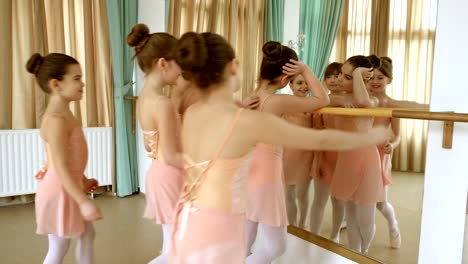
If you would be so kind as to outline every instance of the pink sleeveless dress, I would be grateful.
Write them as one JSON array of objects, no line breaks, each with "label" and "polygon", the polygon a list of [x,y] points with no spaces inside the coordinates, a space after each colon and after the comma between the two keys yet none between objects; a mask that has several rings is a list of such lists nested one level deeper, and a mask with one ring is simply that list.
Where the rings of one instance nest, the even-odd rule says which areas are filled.
[{"label": "pink sleeveless dress", "polygon": [[[49,165],[44,167],[35,177],[40,180],[37,189],[35,199],[35,208],[37,229],[36,230],[37,234],[51,234],[66,238],[75,238],[80,236],[85,230],[85,221],[81,214],[79,206],[65,190],[61,181],[54,168],[53,161],[48,157]],[[88,154],[86,141],[81,127],[77,127],[72,130],[68,144],[69,152],[67,163],[69,169],[73,176],[73,179],[77,185],[84,189],[83,182],[84,173],[87,163]],[[49,145],[46,142],[46,151]]]},{"label": "pink sleeveless dress", "polygon": [[[384,182],[384,186],[387,186],[392,184],[392,154],[386,154],[384,150],[385,144],[382,144],[377,146],[378,148],[381,164],[382,173],[382,177]],[[376,118],[375,123],[374,121],[374,126],[381,125],[387,125],[387,127],[391,127],[391,118],[389,122],[388,118]]]},{"label": "pink sleeveless dress", "polygon": [[[146,183],[145,190],[146,204],[143,217],[149,219],[155,219],[157,224],[172,224],[176,205],[182,191],[184,182],[184,177],[183,170],[168,164],[159,159],[158,150],[159,140],[158,131],[143,131],[145,139],[151,150],[147,155],[153,160],[151,165],[146,174]],[[176,121],[178,125],[177,128],[180,134],[180,117]],[[181,150],[180,142],[179,147]]]},{"label": "pink sleeveless dress", "polygon": [[[315,171],[315,168],[312,168],[311,174],[314,178],[314,180],[317,180],[324,184],[328,186],[331,184],[336,164],[338,154],[334,151],[322,151],[320,153],[321,157],[318,170],[318,175]],[[321,114],[324,128],[332,129],[335,128],[335,120],[333,115]]]},{"label": "pink sleeveless dress", "polygon": [[[352,201],[357,204],[364,205],[371,205],[384,200],[384,187],[381,174],[380,157],[376,146],[373,146],[346,151],[339,151],[336,166],[331,183],[330,192],[332,196],[340,200],[347,201]],[[363,117],[352,117],[336,116],[337,125],[339,129],[350,131],[366,131],[372,127],[373,123],[373,118]]]},{"label": "pink sleeveless dress", "polygon": [[[252,153],[252,157],[248,179],[248,196],[249,198],[246,215],[247,219],[251,221],[276,227],[284,227],[288,225],[284,188],[285,188],[283,165],[283,148],[280,146],[276,146],[262,143],[258,143]],[[260,103],[259,111],[263,111],[263,106],[269,96]]]},{"label": "pink sleeveless dress", "polygon": [[178,203],[172,237],[172,245],[169,260],[170,264],[216,264],[220,263],[233,264],[245,263],[245,244],[244,231],[245,219],[247,172],[244,163],[249,160],[244,157],[232,159],[220,159],[219,157],[228,139],[242,110],[241,108],[237,113],[222,143],[216,152],[212,160],[198,163],[194,163],[190,158],[186,156],[188,177],[192,179],[185,187],[183,196]]},{"label": "pink sleeveless dress", "polygon": [[[283,158],[284,176],[286,185],[294,185],[307,183],[311,181],[310,173],[314,156],[314,152],[308,150],[294,149],[284,149]],[[294,124],[305,127],[310,128],[312,127],[312,118],[310,113],[289,113],[284,115],[284,118],[288,121]]]}]

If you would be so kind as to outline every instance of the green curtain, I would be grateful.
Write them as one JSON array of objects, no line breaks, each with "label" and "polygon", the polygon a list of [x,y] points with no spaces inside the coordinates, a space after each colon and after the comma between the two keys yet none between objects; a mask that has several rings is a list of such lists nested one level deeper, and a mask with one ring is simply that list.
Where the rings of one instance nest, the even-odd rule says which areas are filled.
[{"label": "green curtain", "polygon": [[115,129],[116,161],[117,194],[119,197],[130,195],[138,191],[139,184],[138,181],[136,139],[132,131],[132,101],[125,100],[124,97],[133,95],[133,79],[134,63],[132,59],[134,51],[126,43],[126,36],[137,22],[138,10],[138,1],[134,0],[106,0],[109,26],[114,87]]},{"label": "green curtain", "polygon": [[170,11],[170,7],[171,1],[169,0],[165,0],[165,12],[164,23],[164,27],[167,33],[168,29],[168,22]]},{"label": "green curtain", "polygon": [[284,14],[285,0],[265,0],[265,8],[264,31],[264,42],[271,41],[277,41],[281,43],[283,42],[284,22]]},{"label": "green curtain", "polygon": [[300,18],[299,33],[305,35],[305,38],[303,46],[300,50],[299,55],[302,61],[309,65],[319,79],[322,79],[326,67],[331,53],[341,19],[343,10],[344,0],[301,0],[300,5]]}]

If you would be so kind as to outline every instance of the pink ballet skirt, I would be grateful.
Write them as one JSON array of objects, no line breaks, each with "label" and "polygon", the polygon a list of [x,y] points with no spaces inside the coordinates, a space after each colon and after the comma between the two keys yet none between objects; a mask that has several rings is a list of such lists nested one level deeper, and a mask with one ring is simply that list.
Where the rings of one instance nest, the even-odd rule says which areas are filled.
[{"label": "pink ballet skirt", "polygon": [[[283,164],[284,170],[285,184],[288,185],[305,184],[311,182],[310,171],[312,166],[312,162],[314,157],[314,152],[308,150],[294,149],[285,148],[283,155]],[[310,128],[312,127],[311,113],[289,113],[284,115],[284,118],[288,121],[294,124],[305,127]]]},{"label": "pink ballet skirt", "polygon": [[325,151],[320,153],[321,157],[320,164],[317,166],[319,166],[318,175],[312,171],[310,175],[314,175],[314,180],[317,180],[327,185],[329,187],[332,181],[338,155],[338,153],[336,152],[329,151]]},{"label": "pink ballet skirt", "polygon": [[368,205],[384,201],[384,196],[383,181],[381,175],[380,158],[376,146],[339,152],[333,177],[330,189],[330,192],[332,196],[339,200],[348,201],[352,201],[357,204]]},{"label": "pink ballet skirt", "polygon": [[378,148],[380,158],[381,162],[382,175],[384,184],[384,186],[387,186],[392,184],[392,155],[390,154],[386,154],[384,150],[384,145],[379,145]]},{"label": "pink ballet skirt", "polygon": [[248,178],[248,198],[249,198],[246,215],[247,219],[255,222],[277,227],[281,226],[283,227],[288,225],[284,188],[285,186],[283,175],[283,155],[282,147],[262,143],[258,143],[253,151],[252,156],[250,171]]},{"label": "pink ballet skirt", "polygon": [[178,200],[183,189],[184,177],[182,170],[158,160],[153,160],[151,165],[147,173],[146,178],[145,194],[146,198],[146,205],[143,217],[150,219],[155,219],[157,224],[171,224],[173,221],[175,209]]},{"label": "pink ballet skirt", "polygon": [[[338,152],[336,164],[330,188],[330,192],[332,196],[339,200],[348,201],[352,201],[357,204],[366,205],[370,205],[384,201],[384,188],[380,158],[377,146],[372,146],[346,151],[342,151]],[[364,117],[340,117],[336,116],[337,124],[340,124],[340,129],[350,131],[366,131],[372,127],[373,119]]]},{"label": "pink ballet skirt", "polygon": [[[44,169],[35,177],[40,180],[36,192],[35,201],[36,233],[43,235],[51,234],[66,238],[75,238],[80,236],[85,230],[85,221],[81,214],[79,206],[65,190],[59,177],[53,167],[52,161],[50,167]],[[84,135],[81,127],[76,127],[72,132],[69,143],[69,159],[67,160],[68,166],[75,182],[79,186],[84,189],[83,182],[83,177],[87,162],[87,147]],[[49,144],[46,143],[46,149]]]}]

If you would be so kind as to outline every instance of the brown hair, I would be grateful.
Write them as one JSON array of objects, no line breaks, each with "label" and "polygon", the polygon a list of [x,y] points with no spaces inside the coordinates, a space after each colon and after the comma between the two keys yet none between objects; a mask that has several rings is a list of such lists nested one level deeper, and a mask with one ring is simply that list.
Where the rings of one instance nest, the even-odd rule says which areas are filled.
[{"label": "brown hair", "polygon": [[380,58],[381,62],[381,66],[376,69],[379,69],[386,77],[390,78],[393,78],[393,68],[392,59],[388,57],[382,57]]},{"label": "brown hair", "polygon": [[38,53],[34,53],[27,62],[26,66],[27,72],[34,74],[39,85],[42,90],[47,93],[51,93],[51,89],[49,86],[49,81],[53,79],[62,80],[67,71],[69,65],[79,64],[79,62],[74,58],[65,54],[57,53],[51,53],[43,57]]},{"label": "brown hair", "polygon": [[298,60],[298,56],[294,50],[278,42],[272,41],[268,41],[263,45],[262,49],[263,53],[263,57],[260,69],[260,78],[266,80],[272,81],[279,76],[283,75],[283,68],[282,68],[285,64],[290,62],[290,59]]},{"label": "brown hair", "polygon": [[182,75],[185,79],[193,82],[200,88],[206,88],[213,84],[219,83],[224,81],[224,71],[227,64],[235,58],[235,52],[231,45],[221,36],[217,34],[208,32],[202,33],[188,32],[183,35],[178,42],[177,45],[175,58],[177,63],[182,68]]},{"label": "brown hair", "polygon": [[379,68],[381,64],[381,60],[375,55],[367,56],[368,57],[361,55],[357,55],[351,57],[347,59],[345,63],[349,63],[355,68],[361,67],[370,68]]},{"label": "brown hair", "polygon": [[128,45],[135,48],[135,57],[137,58],[138,64],[142,71],[146,73],[150,71],[155,60],[158,60],[159,58],[163,58],[167,60],[174,60],[174,53],[177,40],[175,37],[167,33],[154,33],[150,34],[149,29],[145,24],[138,24],[133,27],[131,32],[127,35],[127,41]]},{"label": "brown hair", "polygon": [[341,71],[342,63],[336,62],[332,62],[334,63],[330,63],[325,70],[324,79],[332,75],[337,75],[341,73]]}]

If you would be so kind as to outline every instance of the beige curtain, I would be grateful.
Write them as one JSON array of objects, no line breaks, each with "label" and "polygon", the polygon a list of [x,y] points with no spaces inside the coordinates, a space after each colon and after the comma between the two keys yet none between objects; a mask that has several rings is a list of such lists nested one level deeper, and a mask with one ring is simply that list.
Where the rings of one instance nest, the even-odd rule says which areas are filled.
[{"label": "beige curtain", "polygon": [[251,92],[255,86],[262,53],[260,52],[263,44],[264,1],[260,0],[199,0],[195,1],[187,0],[171,0],[169,20],[169,32],[179,38],[183,33],[191,31],[200,32],[213,32],[222,35],[229,41],[236,51],[236,55],[242,66],[243,81],[240,89],[234,96],[239,99],[243,98]]},{"label": "beige curtain", "polygon": [[80,0],[33,0],[29,1],[3,0],[0,3],[0,12],[2,33],[6,36],[0,45],[0,56],[2,60],[2,65],[0,71],[0,88],[2,96],[0,100],[0,129],[21,129],[36,128],[40,126],[40,119],[46,107],[46,97],[36,83],[34,77],[25,70],[25,64],[32,53],[37,52],[44,54],[55,52],[65,53],[77,58],[82,67],[86,86],[84,99],[72,105],[72,110],[85,127],[106,126],[112,126],[113,111],[112,107],[112,85],[109,43],[105,5],[105,0],[84,1]]},{"label": "beige curtain", "polygon": [[[435,34],[437,4],[437,0],[394,0],[390,2],[389,19],[389,31],[388,54],[393,60],[394,70],[394,79],[387,93],[392,97],[398,99],[428,103],[430,102]],[[401,143],[394,153],[394,168],[398,170],[423,172],[425,167],[427,132],[427,121],[403,120],[401,124]]]},{"label": "beige curtain", "polygon": [[[330,60],[342,62],[352,55],[364,55],[375,54],[381,56],[388,56],[392,58],[394,69],[394,78],[392,83],[388,88],[388,95],[396,99],[414,101],[421,103],[429,103],[431,90],[433,49],[435,33],[436,0],[345,0],[343,19],[337,35],[337,39]],[[425,167],[425,160],[427,132],[427,121],[401,120],[401,145],[394,151],[393,164],[395,170],[422,172]]]}]

